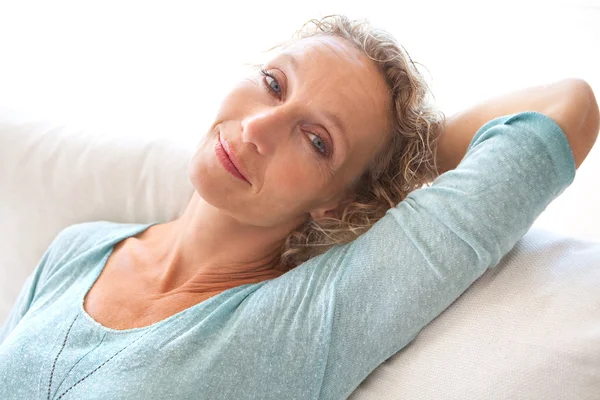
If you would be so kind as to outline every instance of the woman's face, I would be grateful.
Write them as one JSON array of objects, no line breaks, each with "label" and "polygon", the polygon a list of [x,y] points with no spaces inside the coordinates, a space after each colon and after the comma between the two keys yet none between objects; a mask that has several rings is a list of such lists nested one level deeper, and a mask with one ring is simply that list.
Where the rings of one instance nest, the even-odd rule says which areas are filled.
[{"label": "woman's face", "polygon": [[[207,202],[245,223],[265,227],[292,223],[295,227],[311,215],[316,219],[326,216],[325,212],[336,207],[350,184],[362,174],[371,158],[383,145],[390,125],[388,89],[374,62],[341,38],[324,36],[303,39],[283,49],[263,66],[263,70],[237,84],[223,101],[212,126],[200,143],[189,167],[190,179],[199,195]],[[224,169],[216,153],[219,140],[227,142],[229,150],[239,159],[240,169],[250,182],[236,178]]]}]

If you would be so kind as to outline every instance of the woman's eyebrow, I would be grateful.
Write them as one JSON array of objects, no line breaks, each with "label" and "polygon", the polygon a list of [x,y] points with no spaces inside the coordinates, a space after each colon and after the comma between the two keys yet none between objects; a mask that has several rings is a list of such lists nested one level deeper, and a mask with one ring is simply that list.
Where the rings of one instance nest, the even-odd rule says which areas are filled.
[{"label": "woman's eyebrow", "polygon": [[288,63],[293,71],[295,72],[296,71],[298,66],[298,62],[296,58],[291,54],[287,53],[283,53],[279,55],[282,56],[280,57],[288,61]]},{"label": "woman's eyebrow", "polygon": [[342,118],[340,118],[338,114],[328,112],[323,110],[322,113],[323,117],[328,120],[330,124],[334,126],[335,130],[339,133],[338,137],[339,136],[344,145],[345,150],[347,150],[349,145],[348,141],[346,128],[343,122]]}]

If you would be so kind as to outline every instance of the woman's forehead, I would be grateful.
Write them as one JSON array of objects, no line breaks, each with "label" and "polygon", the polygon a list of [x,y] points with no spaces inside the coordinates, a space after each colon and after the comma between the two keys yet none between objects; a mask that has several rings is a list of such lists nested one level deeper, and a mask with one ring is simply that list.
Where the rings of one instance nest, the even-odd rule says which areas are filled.
[{"label": "woman's forehead", "polygon": [[[310,93],[300,93],[309,95],[312,101],[316,100],[316,96],[323,97],[323,100],[332,101],[328,98],[342,95],[343,104],[356,103],[360,104],[368,101],[371,106],[387,105],[388,97],[388,87],[377,65],[360,50],[343,38],[322,35],[298,40],[283,48],[273,57],[269,63],[282,68],[287,79],[291,80],[289,89],[310,89]],[[355,110],[349,110],[353,115]]]},{"label": "woman's forehead", "polygon": [[318,106],[323,113],[336,117],[343,126],[353,127],[364,132],[366,124],[378,130],[385,129],[388,113],[389,97],[387,85],[377,65],[358,49],[342,38],[322,36],[302,39],[286,47],[271,60],[282,69],[288,80],[288,90],[297,92],[289,94],[308,106]]},{"label": "woman's forehead", "polygon": [[363,53],[344,38],[338,37],[321,35],[298,40],[282,48],[274,58],[285,59],[294,70],[301,69],[305,70],[309,67],[313,67],[325,64],[336,68],[340,70],[350,71],[353,66],[355,69],[372,70],[369,72],[376,72],[375,64]]},{"label": "woman's forehead", "polygon": [[347,39],[343,37],[335,35],[329,35],[321,34],[292,41],[281,48],[282,51],[286,51],[293,52],[323,50],[327,49],[328,52],[332,52],[340,54],[344,54],[346,59],[357,61],[363,60],[364,53],[354,44]]}]

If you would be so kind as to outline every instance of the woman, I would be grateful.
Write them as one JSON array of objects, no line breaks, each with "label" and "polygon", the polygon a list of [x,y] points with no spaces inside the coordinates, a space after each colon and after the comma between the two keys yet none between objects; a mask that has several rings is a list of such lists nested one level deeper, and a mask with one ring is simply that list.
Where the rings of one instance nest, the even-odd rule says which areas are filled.
[{"label": "woman", "polygon": [[0,398],[23,399],[188,399],[345,399],[380,364],[410,343],[422,328],[442,312],[484,272],[495,265],[529,229],[539,214],[574,180],[575,172],[593,146],[598,132],[598,105],[587,83],[574,79],[506,95],[445,120],[426,101],[427,87],[407,55],[390,36],[359,21],[333,16],[309,23],[253,76],[237,85],[227,97],[189,165],[189,177],[196,191],[179,219],[167,223],[121,224],[103,221],[73,225],[62,231],[50,246],[24,288],[0,334]]}]

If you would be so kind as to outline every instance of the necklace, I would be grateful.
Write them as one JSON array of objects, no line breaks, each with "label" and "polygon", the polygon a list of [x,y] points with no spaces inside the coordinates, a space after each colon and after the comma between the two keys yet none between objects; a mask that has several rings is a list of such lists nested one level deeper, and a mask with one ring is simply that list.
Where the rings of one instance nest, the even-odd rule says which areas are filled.
[{"label": "necklace", "polygon": [[[53,379],[53,375],[56,365],[58,359],[60,355],[65,347],[68,337],[72,327],[79,316],[78,314],[69,327],[66,334],[64,339],[61,348],[56,356],[52,366],[48,388],[48,392],[47,399],[50,400],[51,391],[51,387]],[[91,375],[97,371],[127,347],[127,346],[117,352],[93,370],[72,385],[56,398],[58,400],[62,398],[72,389]],[[140,337],[134,340],[135,342],[145,335],[141,335]]]},{"label": "necklace", "polygon": [[[56,363],[66,344],[70,331],[73,325],[77,319],[79,315],[77,315],[69,327],[66,334],[62,344],[61,348],[55,358],[51,371],[49,384],[48,389],[48,394],[47,399],[50,399],[52,381],[53,379],[53,374],[55,369]],[[57,400],[60,399],[68,392],[77,385],[82,382],[88,377],[94,373],[103,366],[109,361],[123,350],[122,348],[120,351],[116,353],[97,367],[92,371],[69,387],[69,388],[57,397]]]}]

